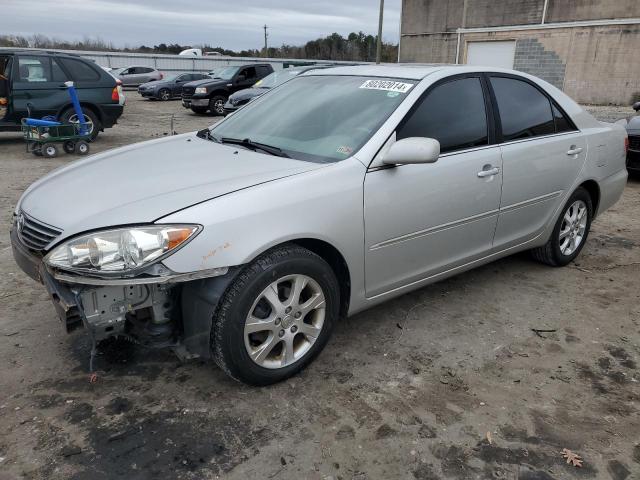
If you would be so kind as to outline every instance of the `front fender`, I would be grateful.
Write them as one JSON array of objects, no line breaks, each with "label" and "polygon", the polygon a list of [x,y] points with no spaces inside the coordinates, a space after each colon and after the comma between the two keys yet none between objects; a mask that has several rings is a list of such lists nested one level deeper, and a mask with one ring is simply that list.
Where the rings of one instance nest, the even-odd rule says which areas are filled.
[{"label": "front fender", "polygon": [[352,158],[319,169],[269,182],[207,201],[160,219],[158,223],[196,223],[204,226],[204,230],[185,247],[163,261],[166,266],[176,272],[191,272],[220,267],[233,267],[248,263],[265,251],[279,244],[298,239],[317,239],[328,243],[342,254],[351,272],[352,296],[364,290],[363,275],[364,271],[363,182],[366,169],[359,161]]}]

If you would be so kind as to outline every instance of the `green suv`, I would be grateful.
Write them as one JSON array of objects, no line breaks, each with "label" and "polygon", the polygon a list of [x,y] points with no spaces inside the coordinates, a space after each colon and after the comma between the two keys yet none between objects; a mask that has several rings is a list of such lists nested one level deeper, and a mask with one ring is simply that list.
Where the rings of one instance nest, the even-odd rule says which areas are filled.
[{"label": "green suv", "polygon": [[101,131],[114,125],[123,112],[124,97],[121,88],[116,79],[93,62],[73,54],[56,52],[15,49],[0,49],[0,131],[15,131],[20,129],[20,120],[25,117],[40,118],[51,115],[63,122],[78,122],[77,116],[74,111],[64,82],[70,81],[74,82],[82,108],[93,138]]}]

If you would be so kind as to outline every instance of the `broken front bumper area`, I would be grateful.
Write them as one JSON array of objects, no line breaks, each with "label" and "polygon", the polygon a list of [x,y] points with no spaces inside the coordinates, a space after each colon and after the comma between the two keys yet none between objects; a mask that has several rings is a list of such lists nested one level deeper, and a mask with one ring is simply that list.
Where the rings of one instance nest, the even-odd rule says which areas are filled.
[{"label": "broken front bumper area", "polygon": [[174,286],[167,283],[172,277],[115,280],[110,283],[106,281],[69,275],[59,275],[49,272],[45,266],[42,257],[26,248],[19,240],[16,231],[11,229],[11,242],[13,255],[17,264],[28,276],[44,285],[50,296],[59,317],[68,333],[81,326],[86,326],[95,342],[114,336],[124,336],[143,344],[156,347],[171,346],[176,343],[176,319],[179,319],[179,309],[174,308],[176,294]]},{"label": "broken front bumper area", "polygon": [[68,272],[48,270],[44,264],[42,255],[31,251],[21,243],[14,227],[11,232],[11,243],[15,261],[26,274],[46,287],[58,314],[68,333],[84,325],[95,343],[107,338],[121,336],[145,346],[154,348],[171,347],[180,358],[210,357],[211,322],[219,301],[225,290],[241,267],[219,268],[188,273],[174,273],[160,263],[153,265],[145,275],[127,278],[101,278],[76,275]]}]

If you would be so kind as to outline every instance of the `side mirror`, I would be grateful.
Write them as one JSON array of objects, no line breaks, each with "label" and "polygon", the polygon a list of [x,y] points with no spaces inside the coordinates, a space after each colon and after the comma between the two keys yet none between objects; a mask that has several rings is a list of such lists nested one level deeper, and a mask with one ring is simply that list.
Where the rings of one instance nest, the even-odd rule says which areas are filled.
[{"label": "side mirror", "polygon": [[414,137],[410,137],[395,142],[391,146],[382,159],[382,163],[390,165],[401,164],[412,164],[433,163],[438,160],[440,153],[440,142],[432,138]]},{"label": "side mirror", "polygon": [[636,111],[640,111],[640,101],[635,103],[632,106],[632,108]]}]

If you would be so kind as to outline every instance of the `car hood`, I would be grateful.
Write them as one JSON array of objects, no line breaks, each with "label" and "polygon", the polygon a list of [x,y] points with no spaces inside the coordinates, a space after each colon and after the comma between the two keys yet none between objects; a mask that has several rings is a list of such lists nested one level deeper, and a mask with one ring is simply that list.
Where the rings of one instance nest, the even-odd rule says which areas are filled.
[{"label": "car hood", "polygon": [[265,93],[270,89],[264,88],[249,88],[236,92],[229,97],[230,100],[240,101],[256,97]]},{"label": "car hood", "polygon": [[161,86],[165,86],[170,84],[173,82],[168,82],[163,80],[160,80],[156,81],[143,83],[138,87],[144,89],[148,88],[152,88]]},{"label": "car hood", "polygon": [[256,185],[319,168],[324,165],[268,155],[217,143],[197,137],[194,132],[136,144],[101,153],[55,170],[29,187],[20,200],[19,209],[36,219],[63,230],[65,237],[88,230],[126,224],[149,223],[176,211],[207,200]]},{"label": "car hood", "polygon": [[189,82],[184,85],[186,87],[214,86],[223,86],[230,82],[230,80],[216,79],[203,79],[205,80],[200,80]]}]

